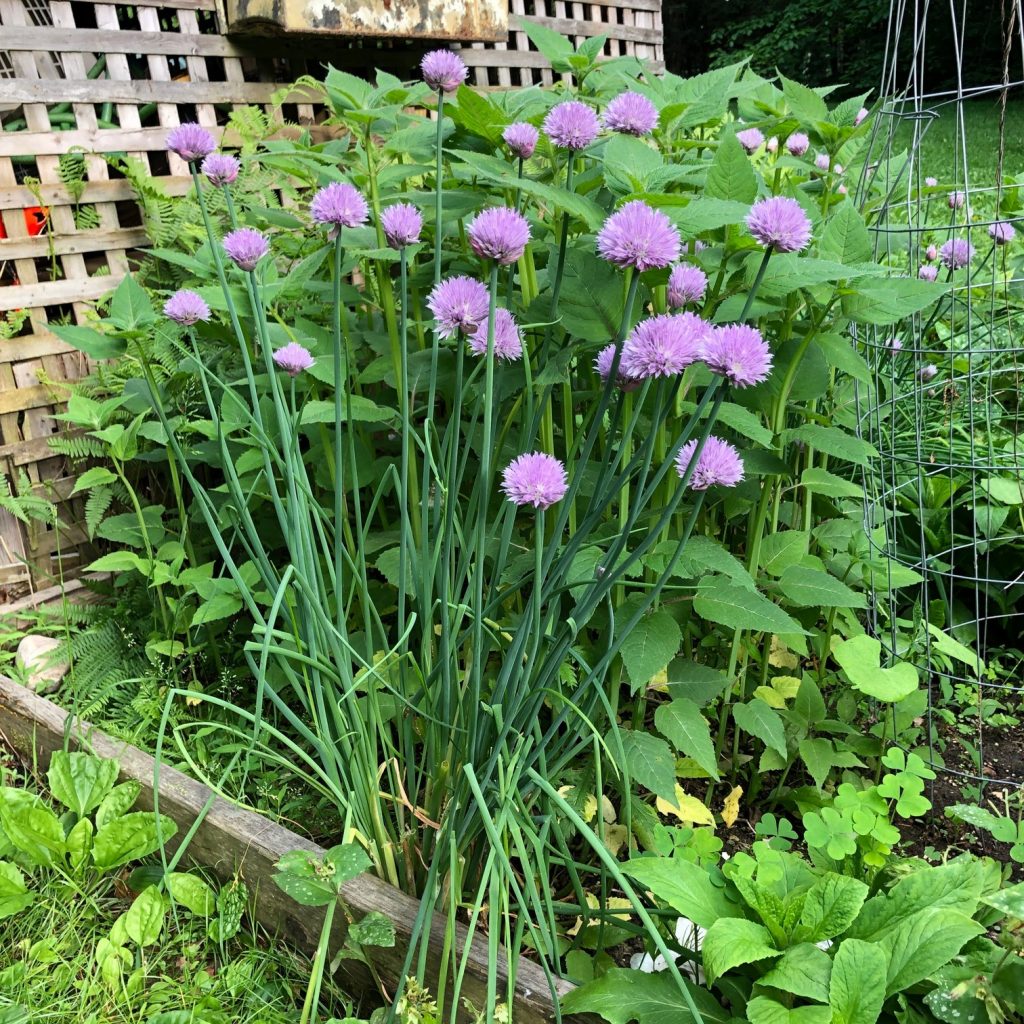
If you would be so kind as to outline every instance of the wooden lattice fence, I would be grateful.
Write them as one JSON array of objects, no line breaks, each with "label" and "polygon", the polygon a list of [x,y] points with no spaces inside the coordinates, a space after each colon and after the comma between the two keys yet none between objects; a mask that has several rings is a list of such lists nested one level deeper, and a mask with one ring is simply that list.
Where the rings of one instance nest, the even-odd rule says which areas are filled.
[{"label": "wooden lattice fence", "polygon": [[[131,184],[112,170],[103,154],[124,153],[139,158],[172,196],[189,188],[185,165],[163,147],[168,127],[193,118],[218,134],[232,109],[255,103],[277,118],[309,125],[319,113],[309,94],[296,94],[274,108],[271,96],[302,75],[321,76],[326,62],[358,72],[380,67],[407,75],[428,44],[422,40],[380,39],[227,37],[221,33],[216,0],[135,0],[130,4],[72,0],[0,0],[0,282],[0,346],[0,470],[14,486],[21,484],[59,504],[58,527],[32,521],[26,525],[0,509],[0,588],[42,587],[73,572],[82,562],[86,540],[79,497],[70,497],[75,482],[66,459],[55,455],[49,443],[61,426],[52,415],[66,393],[60,383],[80,377],[88,366],[47,328],[52,321],[83,322],[90,303],[109,291],[131,268],[133,249],[146,243]],[[659,67],[662,57],[660,0],[598,0],[586,4],[561,0],[511,0],[508,42],[467,44],[461,51],[478,86],[507,87],[554,81],[550,66],[516,26],[523,17],[580,39],[607,33],[607,55],[636,55]],[[78,178],[68,180],[69,154],[77,154]]]}]

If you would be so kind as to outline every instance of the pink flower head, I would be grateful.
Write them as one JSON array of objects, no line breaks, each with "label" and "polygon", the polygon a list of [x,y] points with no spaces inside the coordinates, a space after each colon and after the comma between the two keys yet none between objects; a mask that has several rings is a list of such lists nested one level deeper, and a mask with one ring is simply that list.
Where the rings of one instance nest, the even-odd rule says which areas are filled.
[{"label": "pink flower head", "polygon": [[[744,466],[737,450],[733,445],[714,436],[708,436],[689,479],[689,487],[694,490],[705,490],[716,485],[731,487],[735,486],[744,479]],[[697,440],[693,439],[682,446],[676,458],[676,470],[681,479],[685,477],[697,449]]]},{"label": "pink flower head", "polygon": [[187,289],[183,289],[174,293],[166,302],[163,308],[164,314],[170,319],[184,326],[190,326],[200,321],[209,321],[211,314],[209,306],[196,292]]},{"label": "pink flower head", "polygon": [[961,209],[965,206],[966,200],[966,196],[964,192],[960,191],[953,191],[948,194],[947,200],[949,208],[957,210]]},{"label": "pink flower head", "polygon": [[[494,345],[494,354],[496,358],[510,362],[521,358],[523,353],[521,333],[513,315],[506,309],[500,307],[495,310]],[[469,337],[469,347],[477,355],[486,356],[488,347],[488,325],[486,317]]]},{"label": "pink flower head", "polygon": [[467,78],[468,70],[462,59],[455,53],[446,49],[438,49],[428,53],[422,58],[420,66],[424,81],[433,90],[448,93],[454,92]]},{"label": "pink flower head", "polygon": [[804,155],[808,150],[810,143],[808,135],[801,132],[795,132],[788,137],[786,141],[786,146],[789,153],[794,156],[799,157]]},{"label": "pink flower head", "polygon": [[746,324],[737,323],[717,327],[712,330],[705,342],[702,358],[712,371],[726,377],[736,387],[754,386],[768,378],[772,367],[772,357],[769,347],[759,330]]},{"label": "pink flower head", "polygon": [[836,162],[833,166],[834,173],[838,175],[842,175],[844,171],[843,165]]},{"label": "pink flower head", "polygon": [[764,143],[765,139],[764,134],[758,129],[753,127],[736,132],[736,138],[744,148],[748,154],[752,154]]},{"label": "pink flower head", "polygon": [[678,259],[681,243],[679,233],[664,212],[654,209],[641,200],[633,200],[607,218],[597,237],[597,250],[601,257],[621,268],[632,267],[641,272],[651,269],[667,267]]},{"label": "pink flower head", "polygon": [[901,339],[895,337],[889,340],[889,347],[892,352],[899,352],[902,348],[902,343]]},{"label": "pink flower head", "polygon": [[747,226],[756,241],[766,247],[770,246],[782,253],[798,252],[806,248],[810,241],[812,232],[810,220],[798,201],[787,197],[775,196],[760,200],[754,204],[747,218]]},{"label": "pink flower head", "polygon": [[559,147],[576,151],[584,149],[594,141],[598,134],[600,126],[596,113],[586,104],[579,101],[565,101],[553,107],[546,116],[544,123],[544,130],[554,144]]},{"label": "pink flower head", "polygon": [[766,143],[766,149],[769,153],[774,154],[778,152],[779,144],[778,136],[771,136]]},{"label": "pink flower head", "polygon": [[988,233],[996,245],[1005,245],[1010,243],[1014,238],[1016,233],[1014,227],[1008,222],[1000,221],[990,225],[988,229]]},{"label": "pink flower head", "polygon": [[831,159],[827,153],[819,153],[815,158],[815,165],[819,170],[828,171],[831,164]]},{"label": "pink flower head", "polygon": [[237,180],[240,168],[240,162],[233,156],[222,153],[210,153],[202,162],[201,171],[214,186],[224,186],[232,184]]},{"label": "pink flower head", "polygon": [[639,137],[650,134],[658,124],[658,113],[652,102],[644,95],[628,91],[618,95],[610,101],[604,112],[604,124],[610,130]]},{"label": "pink flower head", "polygon": [[328,236],[333,240],[343,227],[353,228],[365,224],[370,213],[366,201],[359,191],[351,184],[340,182],[333,182],[316,192],[310,205],[310,212],[314,223],[332,226]]},{"label": "pink flower head", "polygon": [[967,239],[953,238],[942,245],[939,250],[939,259],[949,270],[954,271],[967,266],[973,258],[975,250]]},{"label": "pink flower head", "polygon": [[938,368],[933,364],[927,364],[918,370],[918,376],[922,382],[927,383],[934,379],[938,374]]},{"label": "pink flower head", "polygon": [[525,218],[515,210],[507,207],[493,207],[481,211],[467,227],[470,244],[475,253],[482,259],[492,259],[503,265],[515,263],[523,254],[530,238],[530,228]]},{"label": "pink flower head", "polygon": [[502,136],[504,141],[514,155],[524,160],[529,159],[535,151],[539,137],[539,132],[537,128],[527,122],[517,122],[505,128]]},{"label": "pink flower head", "polygon": [[930,188],[934,188],[938,186],[938,179],[931,176],[925,177],[925,185]]},{"label": "pink flower head", "polygon": [[546,509],[561,500],[568,490],[566,470],[561,461],[545,453],[536,452],[521,455],[512,461],[503,472],[502,489],[510,501],[519,506],[532,505],[538,509]]},{"label": "pink flower head", "polygon": [[[616,344],[613,342],[602,348],[598,353],[594,361],[594,368],[603,381],[607,381],[612,369],[615,358]],[[632,391],[640,387],[640,380],[629,377],[623,372],[621,355],[616,370],[616,384],[622,391]]]},{"label": "pink flower head", "polygon": [[422,228],[422,217],[418,209],[410,203],[397,203],[382,210],[380,214],[380,222],[388,245],[396,250],[406,246],[415,244],[419,241]]},{"label": "pink flower head", "polygon": [[172,129],[166,137],[166,147],[184,160],[191,162],[199,161],[213,152],[216,147],[216,143],[211,133],[198,124],[189,122],[180,125]]},{"label": "pink flower head", "polygon": [[471,336],[482,323],[486,322],[489,314],[489,295],[486,286],[478,280],[465,276],[457,276],[444,279],[435,286],[428,297],[427,303],[436,321],[439,336],[447,338],[459,332]]},{"label": "pink flower head", "polygon": [[938,250],[935,244],[929,244],[925,251],[925,259],[930,262],[934,262],[937,258]]},{"label": "pink flower head", "polygon": [[922,265],[919,270],[918,275],[920,279],[931,282],[936,281],[938,274],[938,268],[933,265]]},{"label": "pink flower head", "polygon": [[263,234],[253,228],[243,227],[228,233],[223,240],[223,248],[229,259],[245,272],[254,270],[260,259],[270,251],[269,241]]},{"label": "pink flower head", "polygon": [[309,351],[300,344],[292,342],[275,351],[273,355],[273,360],[278,367],[284,370],[293,378],[312,367],[315,361]]},{"label": "pink flower head", "polygon": [[837,194],[844,195],[848,194],[848,188],[845,184],[841,184],[836,188]]},{"label": "pink flower head", "polygon": [[869,116],[869,111],[867,108],[861,107],[855,117],[854,122],[854,126],[858,126]]},{"label": "pink flower head", "polygon": [[674,308],[701,301],[705,294],[708,282],[706,274],[699,268],[684,263],[676,265],[669,274],[667,294],[669,305]]},{"label": "pink flower head", "polygon": [[687,313],[658,315],[639,322],[625,341],[620,364],[621,375],[635,380],[676,375],[701,358],[705,341],[713,328],[694,313]]}]

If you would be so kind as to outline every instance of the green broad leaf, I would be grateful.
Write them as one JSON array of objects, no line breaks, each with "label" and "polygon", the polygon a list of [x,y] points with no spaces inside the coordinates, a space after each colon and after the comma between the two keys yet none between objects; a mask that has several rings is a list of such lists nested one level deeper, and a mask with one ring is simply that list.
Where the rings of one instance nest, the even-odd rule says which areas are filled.
[{"label": "green broad leaf", "polygon": [[781,634],[807,634],[797,621],[759,592],[718,576],[705,579],[700,582],[694,602],[694,609],[703,619],[735,629]]},{"label": "green broad leaf", "polygon": [[838,428],[825,426],[820,424],[807,424],[785,431],[783,435],[785,443],[800,441],[817,450],[860,466],[869,466],[870,460],[878,458],[878,451],[873,445]]},{"label": "green broad leaf", "polygon": [[57,800],[79,817],[84,816],[99,806],[115,786],[120,767],[116,760],[98,758],[90,754],[60,750],[53,753],[47,777],[51,793]]},{"label": "green broad leaf", "polygon": [[323,869],[322,863],[309,851],[301,850],[293,850],[283,855],[275,865],[274,883],[284,892],[302,906],[322,907],[332,904],[338,898],[338,887]]},{"label": "green broad leaf", "polygon": [[713,985],[715,980],[736,967],[781,955],[781,951],[776,948],[767,929],[755,922],[739,918],[722,918],[712,923],[702,943],[703,966],[709,985]]},{"label": "green broad leaf", "polygon": [[817,789],[821,791],[832,769],[837,764],[836,753],[832,741],[819,737],[802,739],[798,746],[799,754],[815,783]]},{"label": "green broad leaf", "polygon": [[678,623],[667,611],[659,610],[643,616],[621,643],[620,653],[634,692],[647,685],[651,679],[672,661],[682,645],[682,635]]},{"label": "green broad leaf", "polygon": [[978,654],[932,623],[928,623],[928,629],[931,636],[931,648],[970,667],[977,675],[985,671],[985,664]]},{"label": "green broad leaf", "polygon": [[592,342],[608,342],[617,335],[623,317],[625,298],[621,277],[610,264],[597,258],[592,252],[573,247],[567,250],[559,309],[562,324],[573,337]]},{"label": "green broad leaf", "polygon": [[131,551],[125,551],[112,552],[97,559],[88,566],[88,572],[118,572],[135,570],[147,577],[151,570],[150,562]]},{"label": "green broad leaf", "polygon": [[861,486],[820,468],[814,467],[807,467],[801,475],[801,485],[811,493],[818,494],[833,498],[852,498],[859,499],[863,497],[863,490]]},{"label": "green broad leaf", "polygon": [[233,617],[242,609],[243,602],[236,594],[218,593],[198,606],[193,616],[191,625],[196,626]]},{"label": "green broad leaf", "polygon": [[985,927],[965,914],[945,908],[923,910],[896,923],[895,927],[879,941],[878,946],[888,959],[886,995],[891,995],[905,990],[927,978],[957,955],[966,943],[985,931]]},{"label": "green broad leaf", "polygon": [[174,901],[194,914],[205,917],[211,916],[216,910],[216,894],[211,886],[197,875],[185,872],[172,872],[167,877],[167,887]]},{"label": "green broad leaf", "polygon": [[339,886],[344,883],[354,879],[369,870],[373,864],[364,849],[354,843],[345,843],[330,848],[324,856],[324,863],[331,869],[333,882]]},{"label": "green broad leaf", "polygon": [[851,288],[851,293],[843,295],[842,308],[844,316],[857,322],[882,326],[896,323],[931,306],[946,294],[948,289],[945,285],[908,278],[872,278],[858,280]]},{"label": "green broad leaf", "polygon": [[115,786],[100,804],[95,816],[96,827],[100,829],[109,822],[128,812],[135,803],[141,791],[141,785],[135,780],[129,780],[119,785]]},{"label": "green broad leaf", "polygon": [[867,603],[864,595],[853,590],[848,586],[828,573],[812,567],[800,565],[791,565],[782,574],[779,580],[779,589],[789,602],[798,607],[807,608],[814,607],[833,608],[865,608]]},{"label": "green broad leaf", "polygon": [[[595,1014],[612,1024],[629,1024],[635,1020],[639,1024],[696,1024],[696,1020],[683,998],[677,983],[668,972],[648,973],[621,968],[611,968],[595,979],[567,993],[562,1000],[562,1011],[567,1014]],[[706,1024],[728,1024],[734,1018],[709,991],[684,982],[693,1001]]]},{"label": "green broad leaf", "polygon": [[110,301],[109,320],[116,326],[123,330],[137,330],[155,322],[157,318],[147,292],[135,279],[132,275],[127,275],[118,285]]},{"label": "green broad leaf", "polygon": [[[792,254],[779,254],[772,257],[763,276],[758,294],[762,297],[780,297],[801,289],[810,288],[823,284],[858,278],[873,272],[864,266],[855,267],[839,262]],[[746,260],[746,275],[748,285],[752,285],[763,261],[763,254],[753,252]]]},{"label": "green broad leaf", "polygon": [[[710,572],[719,573],[750,589],[755,589],[754,581],[742,563],[718,541],[704,536],[691,536],[687,542],[679,560],[676,574],[684,578],[695,578]],[[675,543],[669,542],[674,550]]]},{"label": "green broad leaf", "polygon": [[852,686],[859,691],[878,700],[893,703],[904,699],[918,688],[918,675],[914,666],[904,661],[891,668],[880,668],[881,645],[878,640],[866,635],[859,635],[834,646],[832,655],[843,670]]},{"label": "green broad leaf", "polygon": [[769,748],[776,751],[783,759],[787,758],[786,740],[783,720],[776,710],[758,697],[746,703],[738,703],[733,706],[733,716],[736,723],[743,731],[759,739]]},{"label": "green broad leaf", "polygon": [[734,134],[725,134],[721,138],[713,161],[708,171],[705,187],[705,194],[709,197],[751,204],[757,196],[757,181],[752,164]]},{"label": "green broad leaf", "polygon": [[1019,919],[1024,919],[1024,883],[1019,883],[982,898],[981,902],[996,909],[1008,917]]},{"label": "green broad leaf", "polygon": [[818,121],[825,121],[828,115],[828,108],[824,100],[817,92],[780,74],[779,79],[782,86],[782,92],[791,113],[806,126]]},{"label": "green broad leaf", "polygon": [[[385,422],[394,419],[398,414],[395,410],[380,406],[372,400],[360,395],[350,395],[342,403],[342,422]],[[335,420],[335,409],[333,401],[313,400],[305,403],[301,411],[301,423],[305,425],[323,423],[333,424]]]},{"label": "green broad leaf", "polygon": [[377,911],[371,911],[349,928],[348,938],[362,946],[391,947],[395,946],[396,934],[394,923],[382,913]]},{"label": "green broad leaf", "polygon": [[869,893],[868,885],[855,878],[830,872],[817,880],[806,893],[801,913],[793,937],[793,941],[814,943],[833,938],[845,932],[857,917]]},{"label": "green broad leaf", "polygon": [[124,925],[128,937],[140,948],[158,943],[162,931],[165,912],[164,899],[157,886],[151,885],[138,896],[125,914]]},{"label": "green broad leaf", "polygon": [[872,372],[866,361],[856,349],[855,344],[849,336],[834,334],[816,334],[813,342],[823,353],[827,362],[832,366],[864,384],[872,384]]},{"label": "green broad leaf", "polygon": [[831,1024],[831,1010],[825,1006],[809,1006],[790,1009],[784,1006],[776,1000],[763,996],[756,996],[746,1004],[746,1019],[752,1024]]},{"label": "green broad leaf", "polygon": [[[396,547],[382,552],[377,558],[373,565],[385,578],[390,585],[397,588],[400,582],[401,554],[400,548]],[[415,586],[409,561],[407,559],[404,584],[405,592],[409,595],[415,594]]]},{"label": "green broad leaf", "polygon": [[985,477],[980,483],[981,488],[986,492],[991,499],[1006,505],[1019,505],[1024,503],[1024,489],[1018,481],[1004,477]]},{"label": "green broad leaf", "polygon": [[[635,730],[619,730],[619,736],[624,760],[619,766],[634,781],[656,795],[675,803],[675,759],[667,743],[660,738],[649,733]],[[612,752],[616,753],[615,745],[611,745]]]},{"label": "green broad leaf", "polygon": [[645,191],[650,174],[663,166],[664,162],[659,152],[638,138],[623,134],[614,134],[604,147],[603,171],[606,183],[612,190],[621,194],[628,194]]},{"label": "green broad leaf", "polygon": [[730,680],[722,671],[681,658],[670,664],[668,671],[668,692],[674,697],[682,697],[691,701],[699,706],[705,706],[717,698],[728,688]]},{"label": "green broad leaf", "polygon": [[79,874],[88,863],[92,849],[93,838],[95,830],[92,820],[86,817],[79,819],[67,834],[66,841],[67,858],[73,873]]},{"label": "green broad leaf", "polygon": [[688,918],[702,928],[708,928],[719,919],[740,916],[742,910],[727,896],[723,887],[714,884],[707,870],[694,862],[680,858],[643,857],[630,860],[624,870],[644,888],[679,914]]},{"label": "green broad leaf", "polygon": [[158,816],[151,812],[133,812],[113,819],[97,831],[93,846],[93,864],[101,871],[108,871],[147,856],[157,850],[162,842],[166,842],[177,833],[177,824],[165,815]]},{"label": "green broad leaf", "polygon": [[886,997],[886,955],[879,946],[855,939],[845,939],[839,946],[834,957],[829,985],[829,1002],[833,1015],[833,1024],[876,1024]]},{"label": "green broad leaf", "polygon": [[523,17],[517,17],[516,22],[516,28],[524,32],[537,48],[540,53],[545,57],[556,71],[569,71],[568,59],[575,54],[571,42],[560,33]]},{"label": "green broad leaf", "polygon": [[760,978],[758,984],[814,1001],[827,1004],[829,1000],[829,981],[833,963],[827,953],[812,943],[802,943],[788,948],[771,970]]},{"label": "green broad leaf", "polygon": [[90,328],[80,326],[49,324],[48,329],[59,338],[66,343],[94,360],[104,360],[121,358],[127,351],[127,342],[122,338],[106,335]]},{"label": "green broad leaf", "polygon": [[6,788],[0,790],[0,824],[8,840],[31,864],[41,866],[54,866],[60,863],[66,852],[65,833],[60,821],[38,796],[25,790]]},{"label": "green broad leaf", "polygon": [[0,861],[0,920],[20,912],[32,904],[36,898],[37,894],[28,890],[22,873],[18,867],[12,863],[5,861]]},{"label": "green broad leaf", "polygon": [[760,566],[769,576],[780,577],[786,569],[799,563],[808,553],[809,535],[806,531],[788,530],[780,530],[765,537],[760,550]]},{"label": "green broad leaf", "polygon": [[462,127],[474,134],[485,139],[493,145],[497,145],[509,120],[503,108],[484,94],[463,84],[458,87],[456,98],[457,102],[454,108],[446,104],[446,112]]},{"label": "green broad leaf", "polygon": [[750,202],[704,196],[689,199],[675,194],[655,196],[649,194],[643,197],[651,206],[661,209],[670,219],[685,237],[692,237],[730,225],[743,223],[750,211]]},{"label": "green broad leaf", "polygon": [[658,707],[655,712],[655,724],[659,731],[673,743],[678,752],[690,757],[716,782],[720,778],[709,724],[695,703],[684,698],[677,698]]},{"label": "green broad leaf", "polygon": [[73,495],[85,490],[115,482],[118,478],[112,471],[102,466],[97,466],[88,470],[79,476],[71,493]]},{"label": "green broad leaf", "polygon": [[[729,402],[725,402],[719,407],[718,420],[741,435],[767,448],[774,447],[774,435],[762,423],[759,417],[742,406]],[[696,402],[685,401],[679,404],[680,415],[690,415],[696,408]],[[700,419],[705,419],[709,412],[705,410]]]},{"label": "green broad leaf", "polygon": [[854,204],[847,202],[839,205],[829,218],[819,239],[819,252],[823,255],[844,264],[855,264],[871,260],[873,255],[871,240],[864,219]]}]

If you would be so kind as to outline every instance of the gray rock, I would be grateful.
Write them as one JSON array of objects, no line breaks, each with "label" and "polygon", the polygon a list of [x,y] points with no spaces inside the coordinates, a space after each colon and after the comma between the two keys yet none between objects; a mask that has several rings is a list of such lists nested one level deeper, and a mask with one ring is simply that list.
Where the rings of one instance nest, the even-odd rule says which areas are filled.
[{"label": "gray rock", "polygon": [[60,645],[60,639],[40,635],[30,634],[23,637],[17,649],[16,664],[25,674],[27,687],[38,693],[49,694],[58,690],[64,677],[70,669],[70,663],[63,659],[55,659],[53,653]]}]

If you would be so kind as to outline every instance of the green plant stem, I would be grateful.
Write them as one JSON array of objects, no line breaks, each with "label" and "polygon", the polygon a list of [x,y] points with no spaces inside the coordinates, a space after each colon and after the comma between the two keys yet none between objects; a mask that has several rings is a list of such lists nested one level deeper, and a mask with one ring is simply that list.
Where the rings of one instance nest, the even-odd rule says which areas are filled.
[{"label": "green plant stem", "polygon": [[345,519],[343,514],[344,486],[344,461],[342,447],[343,387],[347,390],[347,374],[348,353],[345,354],[345,382],[343,386],[342,351],[342,270],[344,255],[341,231],[339,227],[334,249],[334,265],[332,325],[333,329],[334,415],[334,509],[335,553],[336,621],[340,631],[345,614],[345,603],[343,599],[343,565],[341,536]]},{"label": "green plant stem", "polygon": [[441,278],[441,263],[443,230],[442,223],[443,201],[442,197],[443,187],[442,175],[443,171],[443,117],[444,91],[439,88],[437,102],[436,155],[435,191],[435,237],[434,270],[433,278],[435,287]]}]

